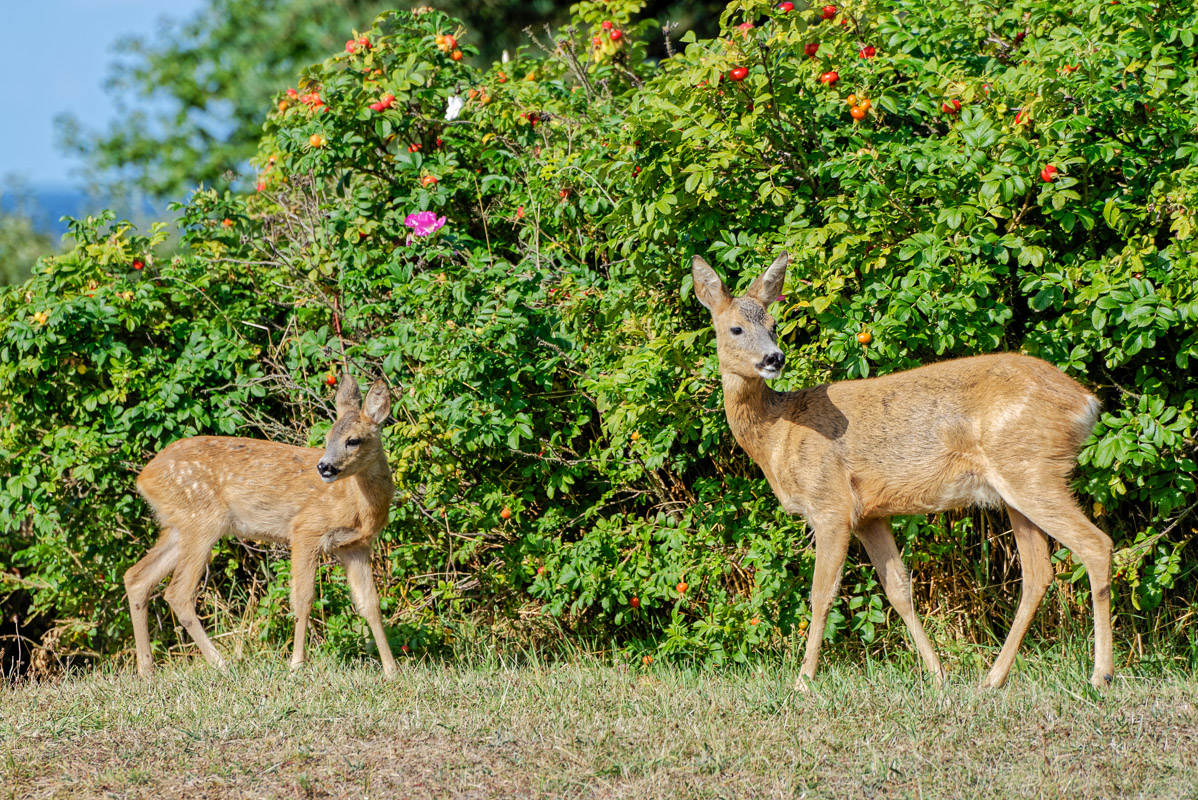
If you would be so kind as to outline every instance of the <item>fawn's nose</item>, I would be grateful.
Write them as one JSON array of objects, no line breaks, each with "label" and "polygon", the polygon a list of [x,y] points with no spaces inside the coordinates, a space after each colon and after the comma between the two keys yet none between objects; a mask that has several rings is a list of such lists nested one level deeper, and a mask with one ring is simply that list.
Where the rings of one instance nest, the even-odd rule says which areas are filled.
[{"label": "fawn's nose", "polygon": [[763,360],[763,367],[768,369],[770,368],[779,370],[783,367],[785,360],[785,354],[779,350],[766,355]]},{"label": "fawn's nose", "polygon": [[329,481],[336,477],[341,471],[339,468],[322,461],[318,462],[317,469],[322,479]]}]

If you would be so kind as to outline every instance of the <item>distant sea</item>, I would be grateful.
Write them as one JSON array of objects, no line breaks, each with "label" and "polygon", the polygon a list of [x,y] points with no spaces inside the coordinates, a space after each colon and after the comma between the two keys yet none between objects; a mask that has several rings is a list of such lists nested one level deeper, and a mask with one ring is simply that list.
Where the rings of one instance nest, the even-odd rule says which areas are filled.
[{"label": "distant sea", "polygon": [[0,195],[0,211],[11,212],[18,207],[32,217],[35,228],[50,235],[57,241],[67,232],[68,226],[61,218],[67,216],[78,218],[97,213],[107,207],[113,207],[119,219],[129,219],[141,227],[146,221],[171,218],[164,205],[157,207],[148,202],[141,202],[136,210],[131,209],[126,201],[117,205],[78,189],[67,187],[21,187],[18,192],[4,190]]}]

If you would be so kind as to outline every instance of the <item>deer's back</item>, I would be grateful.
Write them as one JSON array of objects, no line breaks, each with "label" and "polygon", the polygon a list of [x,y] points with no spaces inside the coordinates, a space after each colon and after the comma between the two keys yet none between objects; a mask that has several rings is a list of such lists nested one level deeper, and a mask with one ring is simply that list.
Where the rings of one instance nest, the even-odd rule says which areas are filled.
[{"label": "deer's back", "polygon": [[877,378],[828,385],[828,398],[833,405],[844,410],[847,420],[857,428],[857,435],[846,440],[852,445],[870,447],[906,444],[947,447],[1019,448],[1023,442],[1034,443],[1037,451],[1065,450],[1072,458],[1094,424],[1098,407],[1096,398],[1052,364],[1022,354],[991,354],[942,362]]},{"label": "deer's back", "polygon": [[1093,395],[1049,363],[1020,354],[993,354],[943,362],[877,378],[826,385],[784,396],[789,424],[781,428],[787,443],[774,451],[783,458],[774,470],[787,489],[803,494],[806,508],[819,501],[804,488],[842,479],[847,482],[842,488],[853,495],[858,517],[929,512],[977,504],[994,505],[1001,501],[995,487],[1008,475],[1032,471],[1046,480],[1063,481],[1075,466],[1077,452],[1097,418],[1098,402]]},{"label": "deer's back", "polygon": [[234,437],[200,436],[176,441],[158,453],[139,474],[136,485],[164,526],[200,527],[210,530],[214,536],[232,533],[248,538],[288,542],[288,530],[291,520],[327,490],[315,468],[323,452],[319,449],[298,447],[269,441]]}]

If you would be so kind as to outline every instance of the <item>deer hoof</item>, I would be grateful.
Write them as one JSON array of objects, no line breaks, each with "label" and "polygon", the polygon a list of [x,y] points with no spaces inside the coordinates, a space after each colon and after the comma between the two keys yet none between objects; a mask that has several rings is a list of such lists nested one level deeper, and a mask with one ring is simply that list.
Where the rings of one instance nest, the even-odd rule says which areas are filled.
[{"label": "deer hoof", "polygon": [[994,690],[1002,688],[1005,684],[1006,680],[1006,676],[997,676],[990,672],[982,681],[979,686],[980,689]]}]

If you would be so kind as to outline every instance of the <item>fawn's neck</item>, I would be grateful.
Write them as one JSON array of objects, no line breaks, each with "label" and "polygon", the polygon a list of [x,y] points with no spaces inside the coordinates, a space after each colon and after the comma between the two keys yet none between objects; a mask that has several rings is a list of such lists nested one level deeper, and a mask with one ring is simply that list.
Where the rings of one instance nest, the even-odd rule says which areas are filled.
[{"label": "fawn's neck", "polygon": [[364,526],[376,531],[381,530],[386,524],[394,491],[392,475],[384,453],[373,460],[369,466],[349,478],[350,486],[357,496],[359,511]]}]

